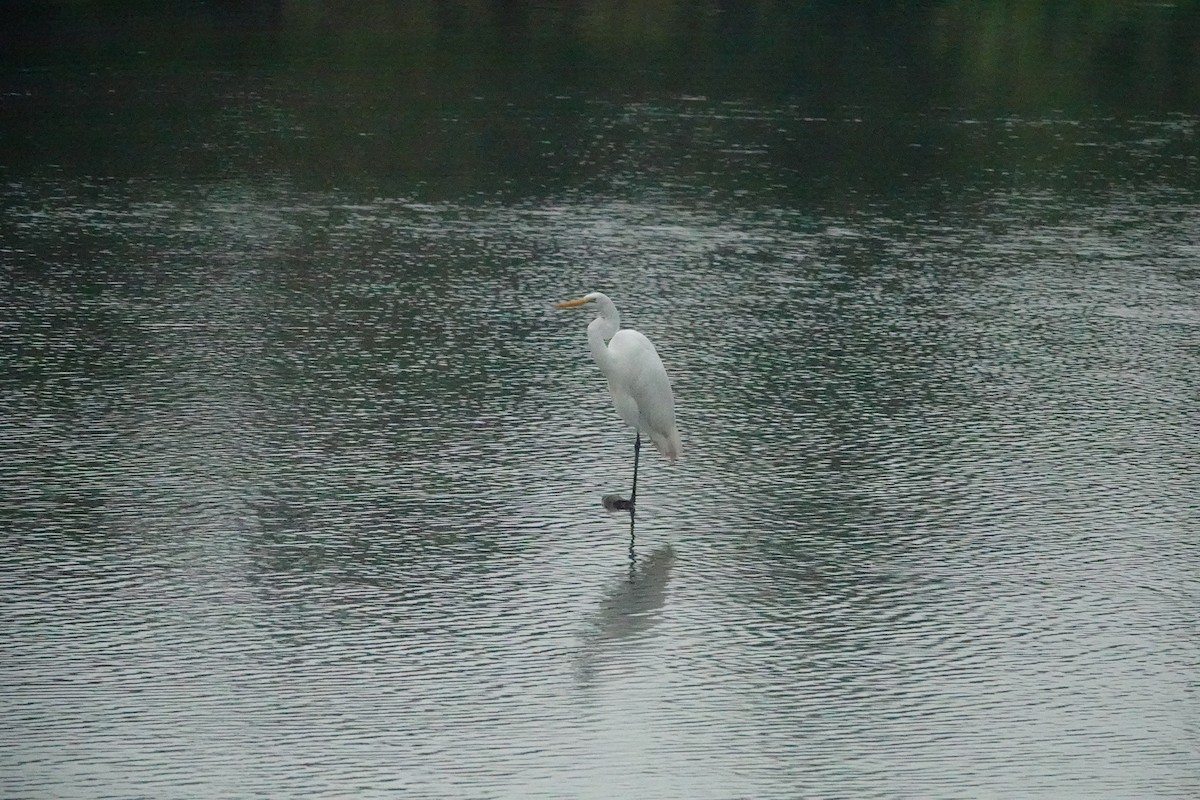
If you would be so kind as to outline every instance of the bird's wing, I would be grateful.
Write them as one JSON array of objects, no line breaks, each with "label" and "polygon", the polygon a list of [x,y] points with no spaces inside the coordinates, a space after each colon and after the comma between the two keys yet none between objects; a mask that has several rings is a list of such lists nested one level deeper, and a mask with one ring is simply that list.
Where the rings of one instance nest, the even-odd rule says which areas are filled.
[{"label": "bird's wing", "polygon": [[652,343],[637,330],[622,329],[610,340],[609,349],[614,356],[609,376],[609,385],[619,412],[625,422],[649,434],[658,448],[671,459],[677,456],[679,436],[675,424],[673,395],[667,373]]}]

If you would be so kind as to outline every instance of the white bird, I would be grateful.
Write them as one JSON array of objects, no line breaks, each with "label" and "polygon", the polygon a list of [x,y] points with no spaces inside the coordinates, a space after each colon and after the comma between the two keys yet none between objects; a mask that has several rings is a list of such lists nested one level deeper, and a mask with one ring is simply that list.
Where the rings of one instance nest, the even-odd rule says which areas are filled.
[{"label": "white bird", "polygon": [[557,303],[556,308],[572,308],[595,302],[598,315],[588,326],[588,341],[594,360],[607,379],[609,391],[621,420],[636,430],[633,490],[628,505],[632,513],[635,496],[641,433],[646,433],[660,453],[674,463],[681,454],[682,446],[675,420],[673,395],[669,378],[653,343],[639,331],[629,328],[621,329],[619,313],[611,299],[603,293],[592,292],[579,298]]}]

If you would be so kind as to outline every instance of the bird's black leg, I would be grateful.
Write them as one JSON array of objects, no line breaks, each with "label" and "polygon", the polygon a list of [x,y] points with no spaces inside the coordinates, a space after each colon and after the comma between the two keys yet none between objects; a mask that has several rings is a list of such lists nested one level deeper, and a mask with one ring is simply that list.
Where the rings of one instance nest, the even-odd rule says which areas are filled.
[{"label": "bird's black leg", "polygon": [[635,457],[633,477],[633,483],[629,503],[629,507],[632,515],[634,507],[636,495],[636,489],[640,448],[640,430],[635,439]]},{"label": "bird's black leg", "polygon": [[626,500],[615,494],[606,495],[601,499],[605,508],[610,511],[629,510],[631,517],[631,537],[633,528],[633,517],[635,506],[637,477],[640,448],[640,432],[638,432],[635,442],[635,454],[633,482],[630,498]]},{"label": "bird's black leg", "polygon": [[633,484],[629,503],[630,519],[630,577],[633,578],[636,564],[636,557],[634,533],[636,487],[638,466],[640,447],[640,430],[635,439],[635,458]]}]

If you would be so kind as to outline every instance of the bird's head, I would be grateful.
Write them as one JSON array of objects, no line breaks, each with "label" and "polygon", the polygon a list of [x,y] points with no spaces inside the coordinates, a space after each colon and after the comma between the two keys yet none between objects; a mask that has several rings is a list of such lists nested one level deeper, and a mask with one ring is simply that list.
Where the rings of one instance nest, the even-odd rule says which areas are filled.
[{"label": "bird's head", "polygon": [[577,298],[556,303],[555,307],[560,309],[565,308],[573,308],[583,306],[604,296],[598,292],[592,292]]},{"label": "bird's head", "polygon": [[557,303],[555,308],[574,308],[581,307],[594,303],[597,316],[588,326],[589,332],[599,333],[605,341],[616,334],[619,329],[620,323],[619,313],[610,298],[602,292],[591,292],[581,297]]}]

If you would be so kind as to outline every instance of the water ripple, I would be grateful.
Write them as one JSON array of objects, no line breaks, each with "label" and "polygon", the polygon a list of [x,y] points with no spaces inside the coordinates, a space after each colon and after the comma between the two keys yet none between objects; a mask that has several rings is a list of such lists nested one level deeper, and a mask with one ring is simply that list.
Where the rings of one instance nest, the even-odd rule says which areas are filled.
[{"label": "water ripple", "polygon": [[[945,219],[805,214],[589,195],[510,205],[438,203],[228,186],[187,188],[93,186],[87,195],[9,185],[4,237],[24,269],[7,271],[0,455],[6,753],[0,784],[9,796],[405,793],[410,796],[828,796],[1044,795],[1183,796],[1197,782],[1194,714],[1197,482],[1194,215],[1170,193],[1079,205],[1039,193],[994,194]],[[627,520],[599,503],[631,480],[631,435],[619,426],[586,347],[585,318],[551,310],[551,301],[592,288],[611,289],[627,318],[654,338],[674,378],[688,457],[671,467],[651,452],[639,475],[639,513],[632,555]],[[734,146],[725,155],[751,164],[759,152]]]}]

